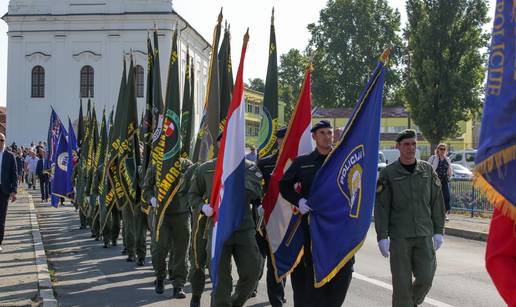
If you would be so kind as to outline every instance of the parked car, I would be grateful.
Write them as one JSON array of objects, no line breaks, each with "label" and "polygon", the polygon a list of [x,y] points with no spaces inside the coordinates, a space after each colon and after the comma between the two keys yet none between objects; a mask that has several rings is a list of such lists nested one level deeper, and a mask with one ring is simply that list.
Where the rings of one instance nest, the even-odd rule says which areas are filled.
[{"label": "parked car", "polygon": [[452,163],[459,164],[471,170],[474,168],[475,164],[475,159],[477,151],[477,150],[470,149],[468,150],[464,150],[455,152],[451,155],[450,156],[450,160]]},{"label": "parked car", "polygon": [[[383,154],[385,159],[385,163],[388,164],[389,164],[395,161],[399,158],[400,154],[398,149],[382,149],[381,151]],[[416,149],[416,159],[420,160],[421,159],[421,155],[419,149]]]},{"label": "parked car", "polygon": [[467,168],[462,165],[456,163],[452,163],[451,165],[453,173],[451,178],[457,180],[472,180],[473,178],[473,173]]}]

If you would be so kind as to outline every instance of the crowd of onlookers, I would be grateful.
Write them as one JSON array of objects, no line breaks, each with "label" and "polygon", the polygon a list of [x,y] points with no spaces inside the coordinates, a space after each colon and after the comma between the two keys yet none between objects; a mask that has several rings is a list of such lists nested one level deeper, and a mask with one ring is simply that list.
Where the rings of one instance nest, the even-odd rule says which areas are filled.
[{"label": "crowd of onlookers", "polygon": [[14,142],[5,148],[15,156],[17,168],[18,184],[26,183],[28,188],[35,190],[38,182],[40,187],[43,201],[48,201],[50,193],[49,183],[50,175],[47,168],[47,163],[45,163],[47,146],[46,142],[41,141],[36,144],[32,142],[30,146],[17,146]]}]

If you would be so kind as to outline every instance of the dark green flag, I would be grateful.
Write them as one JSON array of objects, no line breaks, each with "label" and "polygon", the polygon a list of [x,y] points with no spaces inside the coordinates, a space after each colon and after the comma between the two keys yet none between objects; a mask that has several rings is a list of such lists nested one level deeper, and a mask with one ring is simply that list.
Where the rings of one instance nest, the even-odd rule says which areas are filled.
[{"label": "dark green flag", "polygon": [[145,174],[145,170],[146,170],[150,161],[151,155],[152,143],[151,145],[152,138],[152,134],[154,129],[153,124],[153,111],[152,113],[153,105],[153,62],[153,51],[151,41],[149,37],[147,38],[148,58],[147,80],[146,101],[144,115],[141,123],[142,129],[141,141],[142,141],[144,146],[143,151],[143,161],[142,165],[143,169],[142,173]]},{"label": "dark green flag", "polygon": [[101,235],[109,220],[109,217],[113,208],[114,204],[114,192],[111,186],[110,182],[107,177],[108,171],[107,165],[110,160],[110,149],[109,142],[112,138],[113,128],[113,122],[114,110],[112,109],[109,116],[109,120],[107,132],[105,151],[104,166],[102,170],[100,181],[99,190],[100,199],[99,203],[100,221],[100,231]]},{"label": "dark green flag", "polygon": [[78,122],[77,135],[77,144],[79,148],[82,146],[82,143],[84,139],[85,130],[84,129],[84,123],[82,101],[82,99],[80,99],[80,105]]},{"label": "dark green flag", "polygon": [[123,127],[127,128],[127,117],[125,93],[127,84],[126,79],[126,69],[125,58],[123,64],[123,70],[120,84],[119,93],[113,125],[110,134],[109,161],[107,165],[108,169],[108,179],[113,190],[113,198],[116,204],[119,209],[123,208],[126,204],[126,199],[120,176],[119,175],[119,167],[121,159],[119,157],[119,152],[121,145],[121,131]]},{"label": "dark green flag", "polygon": [[89,204],[86,200],[86,195],[85,195],[87,179],[87,165],[88,159],[89,137],[91,133],[90,131],[91,111],[91,105],[88,99],[87,118],[86,116],[85,132],[82,144],[80,148],[80,157],[78,165],[75,167],[78,167],[77,173],[76,196],[76,200],[79,207],[83,214],[86,215],[88,214],[88,210]]},{"label": "dark green flag", "polygon": [[136,99],[136,86],[135,69],[133,59],[131,54],[130,67],[127,80],[126,95],[125,123],[121,124],[120,137],[120,145],[118,149],[119,163],[119,174],[127,203],[131,205],[131,209],[136,204],[137,198],[138,177],[137,170],[140,160],[139,154],[138,131],[137,104]]},{"label": "dark green flag", "polygon": [[225,124],[228,113],[228,109],[231,102],[231,97],[233,89],[233,77],[231,55],[230,38],[230,32],[229,27],[226,27],[218,56],[219,61],[220,87],[220,120],[219,118],[220,125],[219,130],[221,133],[224,129]]},{"label": "dark green flag", "polygon": [[262,116],[258,138],[258,157],[261,158],[274,153],[276,150],[276,134],[278,126],[278,78],[277,55],[274,20],[274,8],[272,12],[270,31],[269,58],[266,78],[264,98],[262,112]]},{"label": "dark green flag", "polygon": [[159,182],[160,178],[158,174],[161,174],[162,161],[163,157],[163,144],[160,142],[163,125],[163,99],[161,85],[161,79],[159,55],[160,56],[157,30],[155,30],[153,34],[154,42],[153,64],[152,85],[152,92],[153,110],[152,115],[153,125],[152,127],[154,131],[151,139],[152,144],[151,149],[152,149],[151,160],[156,167],[157,175],[156,173],[156,182]]},{"label": "dark green flag", "polygon": [[181,172],[180,151],[181,146],[180,137],[180,120],[179,116],[180,112],[179,70],[177,40],[177,28],[172,39],[172,48],[170,58],[166,94],[166,102],[164,111],[163,128],[160,139],[160,143],[163,144],[163,154],[161,172],[159,175],[157,199],[158,206],[155,211],[157,216],[156,235],[156,241],[159,241],[160,232],[160,228],[163,222],[166,210],[175,196],[180,186],[179,184]]},{"label": "dark green flag", "polygon": [[187,56],[185,74],[185,78],[183,91],[183,95],[181,117],[181,145],[182,143],[181,156],[183,158],[190,158],[191,139],[193,128],[194,101],[193,100],[193,84],[191,76],[193,72],[193,68],[190,61],[189,50],[187,47]]},{"label": "dark green flag", "polygon": [[219,71],[218,56],[218,48],[221,30],[222,15],[222,11],[221,9],[213,34],[213,41],[208,78],[208,83],[206,91],[204,107],[199,130],[196,141],[194,152],[194,162],[203,162],[213,158],[216,154],[214,144],[219,133],[220,115]]},{"label": "dark green flag", "polygon": [[92,225],[96,224],[97,219],[100,219],[101,211],[103,206],[97,200],[98,196],[102,195],[103,189],[103,182],[104,175],[107,137],[107,132],[105,110],[104,108],[102,115],[99,138],[96,144],[94,165],[93,172],[93,177],[91,191],[91,198],[90,203],[94,204],[94,207],[99,206],[99,210],[97,210],[94,216],[93,220]]},{"label": "dark green flag", "polygon": [[95,166],[96,150],[96,146],[98,142],[98,125],[96,115],[95,107],[93,105],[92,112],[89,127],[90,125],[90,133],[88,142],[88,146],[87,151],[88,149],[86,168],[86,180],[85,194],[88,196],[92,195],[92,186],[94,174]]}]

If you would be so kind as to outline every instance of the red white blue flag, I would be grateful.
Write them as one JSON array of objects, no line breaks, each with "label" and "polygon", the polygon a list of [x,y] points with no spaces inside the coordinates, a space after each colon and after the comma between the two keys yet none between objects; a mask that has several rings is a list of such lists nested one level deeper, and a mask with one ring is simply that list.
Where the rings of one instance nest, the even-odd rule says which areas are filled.
[{"label": "red white blue flag", "polygon": [[279,189],[279,182],[296,157],[313,151],[313,144],[311,136],[311,110],[312,106],[311,93],[311,68],[307,69],[304,81],[296,107],[290,121],[288,129],[279,153],[277,163],[271,177],[267,192],[264,198],[262,205],[264,209],[264,220],[266,224],[266,232],[272,256],[276,279],[280,280],[291,272],[299,262],[301,258],[303,249],[303,235],[299,223],[301,216],[296,208],[281,196]]},{"label": "red white blue flag", "polygon": [[233,90],[232,99],[228,112],[227,120],[220,146],[210,203],[213,209],[214,213],[212,217],[214,226],[212,235],[211,246],[211,278],[214,290],[217,285],[217,270],[220,257],[224,243],[240,225],[246,209],[245,176],[245,108],[243,76],[243,69],[248,37],[247,32],[244,39],[238,71],[235,85]]}]

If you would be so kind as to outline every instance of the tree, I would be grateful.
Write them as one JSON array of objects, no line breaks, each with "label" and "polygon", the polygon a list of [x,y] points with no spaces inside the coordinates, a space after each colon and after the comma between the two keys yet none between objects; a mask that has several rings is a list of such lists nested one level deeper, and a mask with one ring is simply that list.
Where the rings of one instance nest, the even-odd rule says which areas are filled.
[{"label": "tree", "polygon": [[400,81],[400,70],[399,65],[403,48],[401,38],[398,34],[400,27],[400,13],[389,6],[386,0],[329,0],[326,7],[321,10],[318,24],[308,24],[308,30],[312,33],[307,52],[313,56],[314,67],[312,88],[313,90],[314,104],[325,106],[354,106],[370,75],[377,63],[378,59],[385,47],[391,47],[390,68],[386,76],[385,91],[387,100],[391,105],[400,103],[391,101],[396,88]]},{"label": "tree", "polygon": [[297,49],[290,49],[288,52],[280,56],[280,65],[278,69],[278,84],[279,100],[285,103],[285,122],[288,123],[299,95],[300,88],[304,79],[305,70],[308,62],[306,57]]},{"label": "tree", "polygon": [[256,91],[263,93],[265,89],[265,84],[263,79],[259,78],[255,78],[253,79],[249,79],[249,88]]},{"label": "tree", "polygon": [[444,138],[456,136],[459,130],[458,122],[467,120],[480,111],[482,104],[483,83],[485,72],[486,55],[479,50],[487,45],[488,35],[483,33],[482,26],[488,21],[487,14],[488,9],[485,0],[456,0],[452,1],[444,0],[407,0],[408,26],[405,34],[408,39],[409,61],[405,94],[411,116],[433,148]]}]

